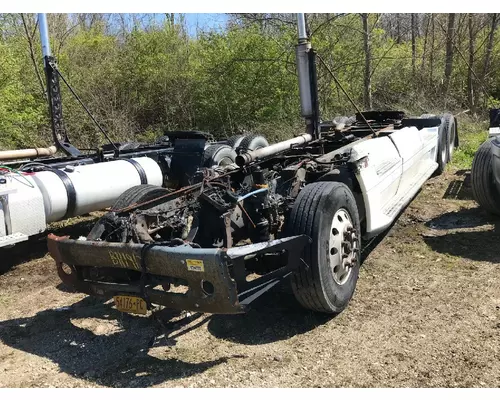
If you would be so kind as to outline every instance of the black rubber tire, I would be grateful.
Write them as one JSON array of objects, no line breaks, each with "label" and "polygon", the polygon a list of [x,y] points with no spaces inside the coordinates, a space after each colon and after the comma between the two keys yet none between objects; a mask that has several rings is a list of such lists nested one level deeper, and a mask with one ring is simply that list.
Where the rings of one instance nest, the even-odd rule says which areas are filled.
[{"label": "black rubber tire", "polygon": [[219,166],[222,161],[230,163],[234,163],[237,155],[234,149],[228,145],[222,144],[216,144],[208,146],[205,150],[204,155],[203,166],[209,168],[216,166]]},{"label": "black rubber tire", "polygon": [[444,129],[446,129],[447,143],[447,158],[446,162],[449,163],[452,159],[453,152],[458,138],[456,126],[456,122],[455,118],[452,114],[446,113],[441,118],[444,125]]},{"label": "black rubber tire", "polygon": [[492,146],[491,140],[488,140],[481,145],[475,154],[474,157],[471,170],[471,179],[472,193],[474,198],[479,205],[487,211],[496,215],[500,215],[500,194],[494,182]]},{"label": "black rubber tire", "polygon": [[235,150],[237,149],[241,142],[245,137],[245,135],[237,135],[230,137],[227,141],[227,145],[231,147]]},{"label": "black rubber tire", "polygon": [[132,187],[128,189],[120,195],[113,205],[111,210],[118,210],[129,206],[135,203],[150,200],[158,196],[160,196],[169,192],[167,189],[153,185],[147,184],[143,184]]},{"label": "black rubber tire", "polygon": [[[300,304],[305,308],[324,313],[337,314],[346,308],[354,293],[359,272],[360,262],[360,254],[357,255],[357,263],[352,269],[348,280],[342,285],[337,284],[333,277],[333,269],[330,265],[328,244],[324,239],[330,237],[332,219],[339,208],[347,210],[360,238],[360,227],[359,216],[354,196],[348,187],[342,182],[317,182],[307,185],[299,194],[292,209],[287,226],[287,235],[305,234],[312,238],[312,243],[305,248],[303,259],[309,268],[302,267],[292,275],[291,282],[293,293]],[[357,249],[361,248],[361,239]]]},{"label": "black rubber tire", "polygon": [[437,155],[437,159],[438,167],[435,172],[435,175],[441,175],[444,171],[446,167],[448,160],[448,126],[446,122],[442,120],[442,122],[438,130],[438,138]]},{"label": "black rubber tire", "polygon": [[252,134],[245,136],[243,140],[241,142],[238,148],[238,150],[250,151],[259,149],[265,147],[269,146],[269,144],[267,140],[264,136],[257,134]]},{"label": "black rubber tire", "polygon": [[[112,206],[111,211],[120,210],[133,204],[151,200],[157,197],[161,196],[170,192],[170,190],[160,187],[148,184],[144,184],[131,187],[121,194]],[[99,228],[108,216],[104,214],[96,223],[87,237],[87,239],[92,240],[100,239],[101,234]]]}]

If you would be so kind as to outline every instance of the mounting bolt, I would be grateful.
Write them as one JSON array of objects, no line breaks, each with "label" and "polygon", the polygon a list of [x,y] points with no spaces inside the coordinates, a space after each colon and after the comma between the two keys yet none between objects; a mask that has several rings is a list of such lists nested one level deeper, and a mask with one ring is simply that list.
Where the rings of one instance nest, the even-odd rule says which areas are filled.
[{"label": "mounting bolt", "polygon": [[344,248],[344,250],[348,253],[350,253],[352,249],[351,243],[346,241],[342,242],[342,244]]}]

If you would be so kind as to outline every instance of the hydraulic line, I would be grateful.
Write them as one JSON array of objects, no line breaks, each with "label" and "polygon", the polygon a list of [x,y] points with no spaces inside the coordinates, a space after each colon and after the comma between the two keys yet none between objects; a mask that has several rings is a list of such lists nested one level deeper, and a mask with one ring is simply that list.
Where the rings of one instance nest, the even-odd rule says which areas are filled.
[{"label": "hydraulic line", "polygon": [[256,194],[261,193],[268,191],[268,188],[261,188],[246,194],[238,198],[237,201],[238,202],[245,200],[245,199],[250,197]]}]

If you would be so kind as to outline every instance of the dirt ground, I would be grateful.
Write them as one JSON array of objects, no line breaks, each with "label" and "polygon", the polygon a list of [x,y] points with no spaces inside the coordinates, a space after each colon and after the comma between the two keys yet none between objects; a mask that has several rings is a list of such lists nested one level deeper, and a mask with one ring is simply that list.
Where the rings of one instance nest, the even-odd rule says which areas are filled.
[{"label": "dirt ground", "polygon": [[[436,387],[498,387],[500,380],[500,262],[498,222],[482,212],[471,199],[466,171],[449,170],[441,177],[431,179],[399,219],[395,226],[367,256],[362,268],[355,295],[346,311],[334,318],[303,311],[285,287],[260,297],[249,314],[233,316],[187,315],[166,315],[161,323],[152,318],[120,314],[111,304],[66,291],[58,279],[52,260],[46,255],[44,241],[35,242],[1,253],[0,288],[0,387],[232,387],[236,386],[271,387]],[[85,231],[91,217],[71,227],[62,227],[59,233],[68,229]]]}]

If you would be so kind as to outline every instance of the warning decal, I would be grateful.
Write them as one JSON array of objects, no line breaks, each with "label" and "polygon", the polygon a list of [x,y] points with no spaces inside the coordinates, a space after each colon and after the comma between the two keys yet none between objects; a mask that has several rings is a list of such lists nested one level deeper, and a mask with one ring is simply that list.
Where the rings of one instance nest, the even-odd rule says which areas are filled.
[{"label": "warning decal", "polygon": [[200,272],[204,272],[204,265],[203,260],[190,259],[186,259],[187,269],[190,271]]}]

